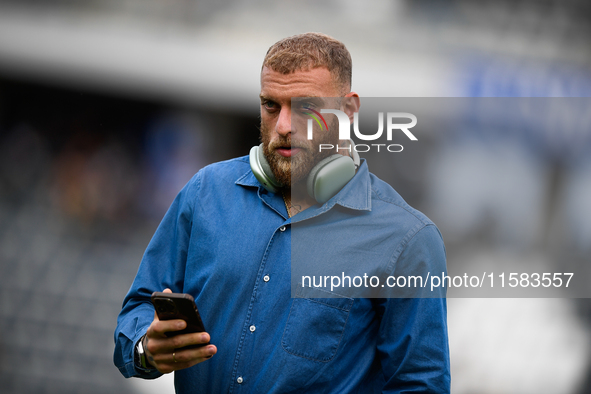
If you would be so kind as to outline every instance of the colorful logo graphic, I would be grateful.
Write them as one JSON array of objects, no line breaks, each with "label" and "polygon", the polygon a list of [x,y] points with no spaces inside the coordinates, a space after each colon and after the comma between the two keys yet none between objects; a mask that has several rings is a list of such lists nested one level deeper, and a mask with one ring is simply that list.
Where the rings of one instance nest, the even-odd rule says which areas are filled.
[{"label": "colorful logo graphic", "polygon": [[328,128],[327,124],[323,116],[317,111],[309,107],[302,107],[306,110],[310,111],[312,112],[305,112],[305,115],[309,115],[310,116],[317,122],[323,132],[324,129],[319,119],[320,118],[324,124],[327,130]]}]

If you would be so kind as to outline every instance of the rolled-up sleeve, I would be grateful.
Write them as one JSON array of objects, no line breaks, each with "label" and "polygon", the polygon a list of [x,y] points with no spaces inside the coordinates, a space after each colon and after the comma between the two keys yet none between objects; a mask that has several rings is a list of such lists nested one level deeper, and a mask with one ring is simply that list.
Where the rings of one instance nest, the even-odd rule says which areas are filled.
[{"label": "rolled-up sleeve", "polygon": [[197,175],[180,191],[158,227],[143,256],[141,263],[134,281],[123,302],[123,307],[117,319],[117,326],[114,337],[115,341],[114,363],[125,377],[155,378],[161,375],[158,371],[147,371],[136,367],[134,363],[134,349],[137,342],[146,332],[154,318],[154,309],[150,301],[151,294],[155,291],[161,291],[168,287],[174,292],[182,292],[183,288],[185,265],[191,232],[193,206],[194,188],[198,186],[199,179]]}]

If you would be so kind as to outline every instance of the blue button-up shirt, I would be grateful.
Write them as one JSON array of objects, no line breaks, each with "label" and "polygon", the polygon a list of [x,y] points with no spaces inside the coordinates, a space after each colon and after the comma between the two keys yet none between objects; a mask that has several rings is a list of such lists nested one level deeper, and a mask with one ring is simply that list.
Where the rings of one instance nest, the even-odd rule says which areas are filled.
[{"label": "blue button-up shirt", "polygon": [[377,238],[357,237],[343,245],[325,245],[330,250],[346,247],[352,253],[342,253],[338,259],[350,267],[370,261],[371,272],[394,275],[413,266],[434,272],[445,272],[445,252],[439,231],[424,215],[407,205],[395,191],[368,171],[364,161],[354,178],[334,197],[322,205],[316,205],[289,219],[282,195],[266,191],[252,174],[247,156],[236,159],[211,165],[198,172],[177,196],[148,246],[135,279],[125,299],[115,334],[115,363],[125,377],[157,378],[159,372],[142,370],[134,362],[134,344],[144,335],[154,316],[150,298],[152,292],[170,288],[173,292],[188,293],[194,296],[205,326],[218,350],[212,358],[193,367],[175,372],[176,393],[366,393],[449,392],[450,378],[445,298],[353,298],[344,293],[326,295],[326,289],[296,287],[292,298],[291,258],[293,225],[318,222],[321,226],[338,220],[339,225],[330,230],[348,229],[343,236],[359,225],[361,216]]}]

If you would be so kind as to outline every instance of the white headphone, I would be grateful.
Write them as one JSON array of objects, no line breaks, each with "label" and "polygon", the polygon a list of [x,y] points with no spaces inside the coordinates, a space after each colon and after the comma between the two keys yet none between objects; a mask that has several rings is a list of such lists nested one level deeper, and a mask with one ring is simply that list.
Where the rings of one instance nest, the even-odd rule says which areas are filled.
[{"label": "white headphone", "polygon": [[[339,192],[353,177],[360,164],[360,158],[358,153],[352,140],[350,140],[351,147],[351,157],[347,157],[339,154],[334,154],[322,160],[312,168],[307,179],[307,190],[309,195],[319,203],[322,204],[327,201]],[[250,165],[253,173],[259,182],[270,192],[277,193],[281,185],[277,180],[273,174],[269,164],[264,156],[262,144],[251,148],[249,156]]]}]

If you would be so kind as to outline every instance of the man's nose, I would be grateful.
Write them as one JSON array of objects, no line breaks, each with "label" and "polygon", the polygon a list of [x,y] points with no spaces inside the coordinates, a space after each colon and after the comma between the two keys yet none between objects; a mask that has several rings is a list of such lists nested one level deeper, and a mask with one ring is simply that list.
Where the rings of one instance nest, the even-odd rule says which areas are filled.
[{"label": "man's nose", "polygon": [[283,107],[280,112],[276,125],[276,132],[283,137],[287,137],[292,131],[291,126],[291,109]]}]

